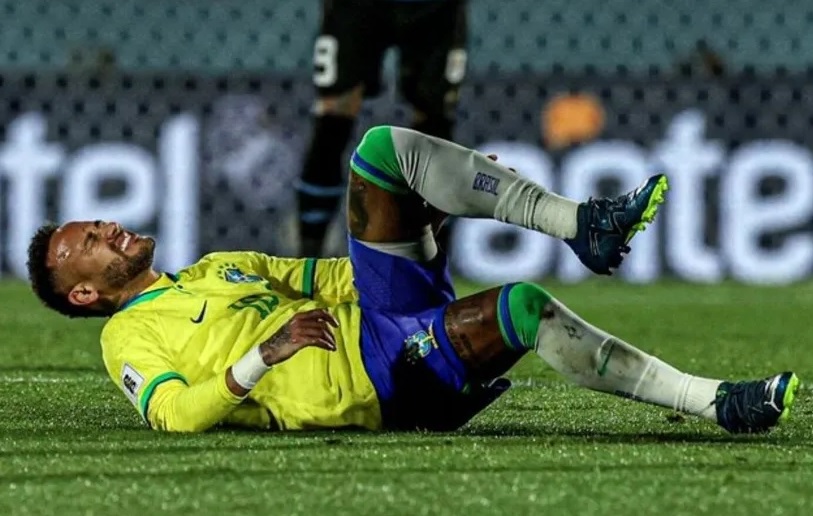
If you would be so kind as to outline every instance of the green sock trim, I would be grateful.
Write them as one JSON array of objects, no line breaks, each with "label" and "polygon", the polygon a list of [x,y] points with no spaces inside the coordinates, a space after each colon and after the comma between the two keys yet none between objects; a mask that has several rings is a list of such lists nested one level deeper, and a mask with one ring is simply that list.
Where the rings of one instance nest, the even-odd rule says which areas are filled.
[{"label": "green sock trim", "polygon": [[375,175],[368,172],[356,164],[355,162],[351,161],[350,166],[352,172],[381,188],[392,193],[399,194],[405,194],[409,192],[408,188],[396,184],[391,181],[382,179],[379,175]]},{"label": "green sock trim", "polygon": [[529,283],[517,283],[509,290],[507,297],[508,311],[510,315],[511,325],[518,341],[525,349],[535,349],[537,335],[544,308],[553,298],[545,289],[537,285]]},{"label": "green sock trim", "polygon": [[512,317],[509,306],[509,293],[516,284],[510,284],[502,287],[499,294],[497,302],[497,315],[498,323],[503,341],[508,346],[517,351],[521,351],[526,348],[520,341],[513,326]]},{"label": "green sock trim", "polygon": [[378,169],[389,175],[394,179],[398,181],[403,181],[392,136],[392,128],[389,126],[376,126],[368,130],[355,150],[363,160],[373,165]]},{"label": "green sock trim", "polygon": [[392,126],[377,126],[368,130],[355,150],[351,159],[351,168],[361,176],[391,191],[400,190],[396,193],[408,192],[409,190],[400,168],[392,135]]}]

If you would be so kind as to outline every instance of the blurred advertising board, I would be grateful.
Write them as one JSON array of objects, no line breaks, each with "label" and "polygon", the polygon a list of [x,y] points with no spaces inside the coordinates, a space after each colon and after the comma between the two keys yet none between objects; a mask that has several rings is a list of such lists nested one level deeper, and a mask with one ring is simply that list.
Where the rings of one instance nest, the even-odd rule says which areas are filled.
[{"label": "blurred advertising board", "polygon": [[[626,281],[645,283],[665,277],[712,283],[728,278],[750,283],[783,283],[806,279],[813,269],[813,154],[813,86],[803,77],[700,79],[653,79],[577,77],[555,79],[531,76],[468,79],[461,98],[457,141],[500,156],[501,161],[565,196],[582,199],[592,195],[615,195],[640,183],[650,172],[668,172],[672,188],[662,216],[650,230],[638,236],[620,274]],[[111,219],[159,238],[158,265],[170,271],[194,261],[200,254],[217,249],[253,249],[284,255],[295,253],[295,183],[307,137],[312,89],[307,77],[265,77],[257,76],[0,74],[0,261],[4,275],[24,277],[27,240],[42,220]],[[455,220],[448,241],[455,273],[475,281],[493,282],[552,277],[577,282],[589,275],[562,244],[544,236],[483,220]],[[409,124],[409,111],[390,93],[364,107],[357,133],[377,123]]]}]

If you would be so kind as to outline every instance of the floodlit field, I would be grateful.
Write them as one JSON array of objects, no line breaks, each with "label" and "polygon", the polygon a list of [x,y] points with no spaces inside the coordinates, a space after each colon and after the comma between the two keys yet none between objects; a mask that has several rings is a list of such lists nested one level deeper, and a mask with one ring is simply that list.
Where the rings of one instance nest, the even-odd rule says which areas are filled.
[{"label": "floodlit field", "polygon": [[[512,374],[517,387],[459,433],[442,435],[333,433],[273,434],[218,432],[194,436],[151,433],[103,371],[97,340],[101,322],[73,322],[46,313],[20,283],[1,283],[0,294],[0,514],[160,514],[387,514],[624,515],[647,514],[804,514],[813,503],[813,409],[805,386],[791,422],[769,436],[731,438],[711,423],[674,417],[671,412],[568,387],[535,357],[528,357]],[[552,286],[554,294],[596,324],[685,369],[704,375],[749,378],[794,368],[805,381],[813,378],[813,348],[808,330],[813,319],[813,285],[760,289],[731,285],[704,287],[680,285],[630,286],[607,280],[574,286]]]}]

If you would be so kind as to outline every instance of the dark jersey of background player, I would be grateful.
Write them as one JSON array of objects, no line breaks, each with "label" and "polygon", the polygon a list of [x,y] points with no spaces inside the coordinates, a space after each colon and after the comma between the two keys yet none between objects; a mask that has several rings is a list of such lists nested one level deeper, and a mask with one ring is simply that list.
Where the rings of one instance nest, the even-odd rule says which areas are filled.
[{"label": "dark jersey of background player", "polygon": [[394,47],[399,51],[398,88],[401,97],[413,107],[412,127],[424,133],[451,140],[459,86],[466,73],[466,0],[323,0],[320,31],[314,46],[314,84],[317,89],[317,98],[314,105],[312,129],[298,190],[301,245],[301,255],[321,256],[328,227],[335,215],[344,194],[343,173],[346,168],[343,157],[355,127],[355,120],[364,99],[380,95],[382,65],[386,50]]}]

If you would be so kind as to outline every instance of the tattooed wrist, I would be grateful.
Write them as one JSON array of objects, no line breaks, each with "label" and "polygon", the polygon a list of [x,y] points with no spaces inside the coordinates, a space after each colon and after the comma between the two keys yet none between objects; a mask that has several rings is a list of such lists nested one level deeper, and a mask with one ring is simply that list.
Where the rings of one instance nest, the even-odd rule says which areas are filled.
[{"label": "tattooed wrist", "polygon": [[286,344],[290,343],[291,337],[290,329],[286,325],[276,333],[260,345],[260,352],[264,363],[269,366],[276,364],[279,357],[279,349]]}]

